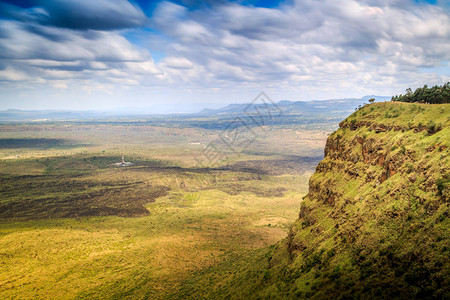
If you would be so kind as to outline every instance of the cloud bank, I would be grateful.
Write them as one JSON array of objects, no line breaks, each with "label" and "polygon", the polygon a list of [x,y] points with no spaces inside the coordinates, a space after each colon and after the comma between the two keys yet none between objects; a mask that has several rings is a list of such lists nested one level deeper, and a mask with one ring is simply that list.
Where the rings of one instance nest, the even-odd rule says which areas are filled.
[{"label": "cloud bank", "polygon": [[[10,4],[0,5],[0,92],[13,99],[17,89],[24,87],[33,92],[39,89],[51,94],[58,90],[74,93],[85,98],[102,96],[105,100],[121,97],[133,98],[136,106],[159,101],[223,101],[230,102],[247,101],[260,90],[268,91],[275,99],[287,98],[292,100],[334,98],[375,93],[387,95],[425,84],[442,84],[450,79],[450,23],[449,6],[443,2],[435,5],[405,1],[357,1],[353,0],[315,1],[310,0],[281,2],[275,7],[268,8],[223,1],[211,1],[204,5],[195,2],[179,4],[163,0],[145,11],[138,5],[124,0],[74,1],[36,1],[31,5],[21,7]],[[7,106],[4,99],[0,105]]]}]

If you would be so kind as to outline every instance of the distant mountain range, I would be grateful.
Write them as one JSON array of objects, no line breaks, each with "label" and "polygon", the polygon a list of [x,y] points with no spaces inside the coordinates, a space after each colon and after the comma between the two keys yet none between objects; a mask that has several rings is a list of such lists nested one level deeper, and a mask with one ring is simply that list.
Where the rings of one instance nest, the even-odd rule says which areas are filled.
[{"label": "distant mountain range", "polygon": [[[326,100],[300,101],[295,101],[283,100],[271,105],[276,105],[279,110],[284,114],[306,114],[304,115],[329,113],[336,114],[347,114],[355,110],[358,106],[368,102],[369,99],[374,98],[377,102],[390,100],[390,96],[383,96],[370,95],[360,98],[350,98]],[[237,114],[245,112],[250,104],[246,103],[244,104],[231,104],[225,107],[218,109],[204,109],[198,114],[203,115]],[[262,109],[265,107],[265,104],[256,102],[253,105]]]},{"label": "distant mountain range", "polygon": [[[64,121],[106,119],[117,118],[121,119],[150,117],[155,115],[145,110],[137,111],[130,109],[125,110],[103,111],[49,110],[24,110],[10,109],[8,110],[0,111],[0,121],[35,121],[39,122],[52,121]],[[274,107],[285,115],[300,115],[309,116],[313,115],[317,117],[321,115],[333,116],[334,117],[347,115],[360,105],[367,103],[370,98],[375,98],[377,102],[390,100],[390,96],[381,96],[370,95],[360,98],[352,98],[325,100],[301,101],[295,101],[283,100],[276,103],[268,103]],[[204,109],[196,113],[174,114],[168,113],[164,115],[170,116],[197,117],[199,116],[210,117],[229,117],[244,114],[251,103],[246,103],[242,104],[231,104],[222,108],[216,109]],[[264,109],[265,104],[256,102],[251,105],[253,109],[257,108]]]}]

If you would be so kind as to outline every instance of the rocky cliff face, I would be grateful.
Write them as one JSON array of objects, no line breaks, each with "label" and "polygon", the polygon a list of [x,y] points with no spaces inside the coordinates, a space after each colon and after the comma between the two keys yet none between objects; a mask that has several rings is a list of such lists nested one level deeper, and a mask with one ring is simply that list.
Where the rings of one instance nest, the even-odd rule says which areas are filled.
[{"label": "rocky cliff face", "polygon": [[313,274],[315,286],[305,288],[303,295],[320,297],[325,296],[353,296],[415,298],[438,298],[448,296],[449,280],[449,200],[450,164],[449,149],[450,105],[428,105],[389,103],[381,103],[367,106],[356,112],[340,124],[340,128],[328,138],[325,150],[325,157],[316,168],[316,173],[311,177],[309,193],[302,203],[298,220],[294,225],[286,243],[291,257],[291,267],[300,266],[302,273],[297,279],[299,283]]},{"label": "rocky cliff face", "polygon": [[301,204],[299,218],[292,227],[287,239],[276,245],[267,256],[267,261],[260,264],[261,272],[264,276],[254,280],[248,295],[264,298],[314,298],[318,299],[341,298],[388,299],[392,298],[411,299],[442,298],[449,297],[450,251],[449,235],[450,167],[450,104],[434,105],[387,102],[367,105],[355,112],[340,124],[340,128],[329,137],[325,150],[325,158],[318,164],[315,174],[311,177],[309,192]]}]

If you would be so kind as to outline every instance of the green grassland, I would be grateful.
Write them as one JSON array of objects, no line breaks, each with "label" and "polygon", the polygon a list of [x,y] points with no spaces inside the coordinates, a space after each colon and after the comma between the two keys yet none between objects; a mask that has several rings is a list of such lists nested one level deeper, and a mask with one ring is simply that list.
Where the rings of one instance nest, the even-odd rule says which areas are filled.
[{"label": "green grassland", "polygon": [[[277,125],[255,128],[256,136],[252,144],[241,149],[223,150],[224,160],[214,161],[205,156],[204,148],[221,136],[222,130],[188,126],[166,126],[132,122],[96,123],[3,124],[0,129],[0,298],[39,298],[228,299],[386,299],[397,298],[420,299],[440,299],[449,297],[449,264],[450,130],[450,104],[386,103],[365,105],[340,123],[340,127],[326,139],[335,126],[329,123],[306,125]],[[115,167],[110,164],[119,161],[122,154],[136,165],[129,167]],[[320,159],[325,146],[325,159]]]},{"label": "green grassland", "polygon": [[193,298],[242,299],[250,298],[265,299],[448,299],[450,286],[449,238],[450,164],[450,104],[421,104],[388,102],[367,105],[358,110],[340,124],[341,128],[332,134],[327,142],[325,158],[319,164],[310,180],[309,192],[302,202],[298,219],[291,228],[287,238],[273,246],[259,251],[247,259],[233,265],[222,264],[222,271],[212,269],[195,279],[183,282],[185,294]]},{"label": "green grassland", "polygon": [[[77,124],[67,123],[36,123],[0,125],[0,299],[59,298],[65,299],[80,298],[98,299],[113,298],[156,299],[171,297],[175,298],[187,296],[186,288],[207,272],[226,278],[231,267],[278,241],[286,236],[290,226],[296,219],[301,200],[307,191],[308,179],[321,156],[327,135],[333,125],[327,124],[310,129],[304,126],[274,126],[258,131],[258,137],[251,146],[237,153],[229,151],[226,160],[216,163],[204,157],[204,147],[217,138],[221,131],[192,128],[153,126],[133,123],[103,124]],[[110,165],[120,161],[122,154],[135,165],[128,167],[117,167]]]}]

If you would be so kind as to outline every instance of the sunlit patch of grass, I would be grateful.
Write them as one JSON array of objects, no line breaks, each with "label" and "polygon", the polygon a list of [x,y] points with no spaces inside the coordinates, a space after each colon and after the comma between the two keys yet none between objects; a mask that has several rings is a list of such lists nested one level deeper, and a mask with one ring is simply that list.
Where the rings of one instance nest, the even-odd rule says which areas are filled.
[{"label": "sunlit patch of grass", "polygon": [[[0,241],[2,247],[1,260],[6,267],[0,273],[2,285],[1,295],[5,297],[68,297],[79,294],[84,297],[109,297],[121,295],[136,296],[148,295],[159,296],[175,291],[179,282],[187,278],[194,272],[222,262],[229,256],[247,249],[263,247],[275,242],[287,234],[284,226],[295,219],[299,196],[296,200],[289,198],[266,198],[244,195],[230,196],[218,190],[205,190],[200,195],[193,193],[184,193],[179,197],[174,198],[169,195],[147,205],[151,215],[146,217],[136,218],[90,218],[32,221],[28,223],[5,224]],[[262,227],[252,220],[276,218],[278,223],[270,227]]]}]

